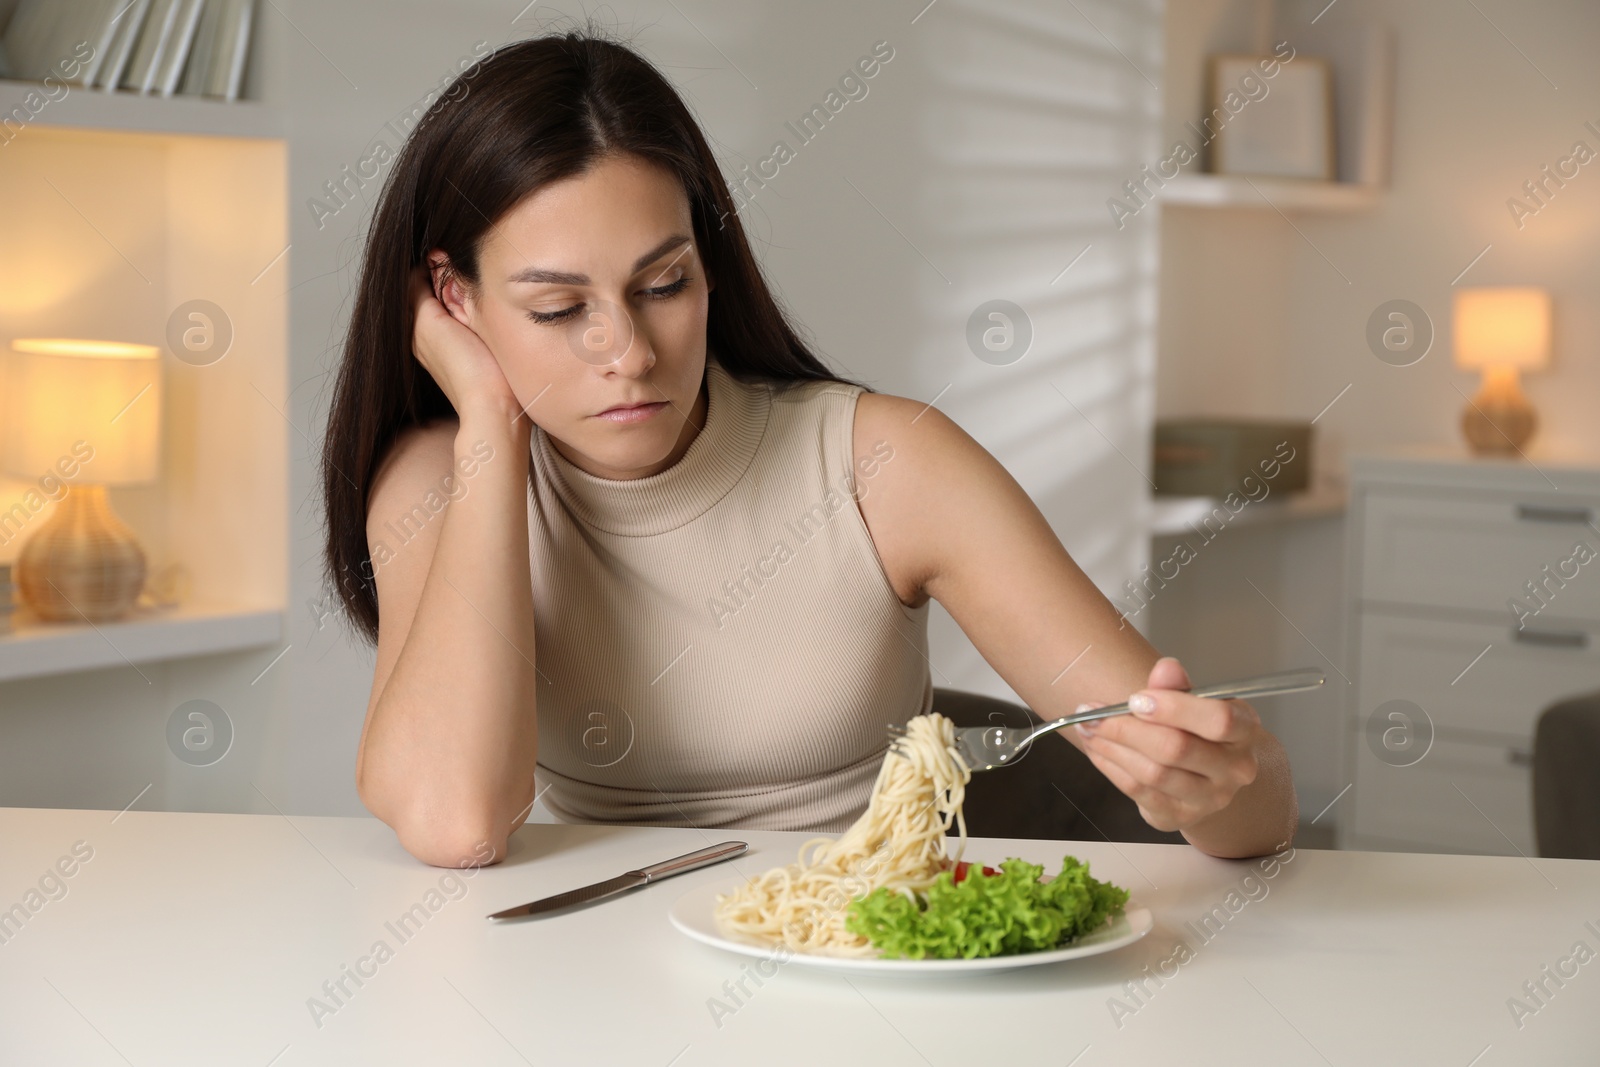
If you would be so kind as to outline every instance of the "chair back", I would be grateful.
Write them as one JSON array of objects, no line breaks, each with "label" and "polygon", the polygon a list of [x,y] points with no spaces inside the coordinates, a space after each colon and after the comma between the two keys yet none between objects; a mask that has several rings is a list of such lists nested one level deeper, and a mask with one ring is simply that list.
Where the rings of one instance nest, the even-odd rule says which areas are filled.
[{"label": "chair back", "polygon": [[[1600,691],[1555,703],[1541,713],[1536,725],[1532,772],[1537,853],[1542,857],[1600,859]],[[935,707],[939,700],[935,689]]]}]

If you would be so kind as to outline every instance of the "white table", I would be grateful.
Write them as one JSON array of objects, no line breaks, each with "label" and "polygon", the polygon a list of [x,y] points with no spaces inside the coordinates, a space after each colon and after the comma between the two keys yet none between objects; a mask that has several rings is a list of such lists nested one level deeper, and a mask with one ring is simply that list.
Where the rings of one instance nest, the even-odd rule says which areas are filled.
[{"label": "white table", "polygon": [[[992,862],[1016,854],[1053,868],[1069,850],[1153,909],[1157,927],[1133,947],[1078,962],[966,978],[878,979],[783,966],[717,1025],[708,1003],[752,961],[688,941],[667,923],[668,905],[697,882],[730,880],[791,859],[804,834],[550,825],[525,825],[507,862],[458,883],[465,895],[426,897],[447,873],[412,860],[378,821],[359,819],[0,808],[0,908],[9,908],[82,841],[65,896],[48,899],[0,947],[0,1063],[96,1065],[619,1064],[659,1067],[711,1064],[1115,1064],[1412,1065],[1594,1064],[1600,1054],[1600,958],[1583,965],[1517,1026],[1506,1003],[1539,978],[1582,942],[1600,952],[1600,862],[1299,850],[1267,880],[1256,863],[1217,861],[1184,846],[974,840],[967,855]],[[497,925],[485,913],[730,838],[750,841],[750,855],[554,919]],[[381,939],[393,955],[362,965],[371,975],[317,1025],[307,1002],[368,954]],[[390,926],[416,903],[429,915],[402,940]],[[1189,927],[1217,906],[1209,941]],[[1143,978],[1147,993],[1134,1000],[1123,984]],[[1180,939],[1192,955],[1174,959]]]}]

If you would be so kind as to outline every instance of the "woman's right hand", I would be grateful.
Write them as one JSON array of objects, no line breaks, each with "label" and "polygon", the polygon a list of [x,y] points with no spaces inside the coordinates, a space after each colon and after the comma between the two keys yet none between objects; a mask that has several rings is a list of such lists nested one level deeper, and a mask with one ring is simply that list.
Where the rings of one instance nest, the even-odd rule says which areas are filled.
[{"label": "woman's right hand", "polygon": [[522,407],[494,355],[476,332],[456,319],[435,294],[431,271],[419,264],[411,273],[410,296],[413,315],[412,350],[416,358],[434,379],[460,416],[469,411],[483,409],[519,413]]}]

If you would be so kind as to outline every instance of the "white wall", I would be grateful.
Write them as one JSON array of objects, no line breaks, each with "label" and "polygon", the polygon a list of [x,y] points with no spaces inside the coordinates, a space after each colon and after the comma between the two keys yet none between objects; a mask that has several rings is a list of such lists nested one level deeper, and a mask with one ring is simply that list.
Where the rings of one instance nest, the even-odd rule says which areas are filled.
[{"label": "white wall", "polygon": [[[1156,152],[1161,80],[1160,2],[941,1],[912,21],[919,5],[829,3],[697,4],[690,18],[668,3],[619,3],[600,8],[676,81],[730,171],[763,155],[857,58],[885,39],[896,54],[856,100],[756,198],[748,224],[773,283],[826,358],[842,371],[889,393],[933,400],[1002,460],[1038,502],[1070,550],[1107,591],[1144,563],[1148,442],[1153,405],[1156,225],[1115,231],[1104,200]],[[160,782],[140,807],[353,814],[362,812],[352,784],[356,740],[371,678],[371,655],[332,623],[319,626],[321,524],[312,449],[297,431],[289,434],[289,653],[260,686],[248,685],[268,655],[221,656],[164,667],[173,695],[208,697],[236,713],[237,749],[212,768],[188,768],[166,754],[161,733],[168,707],[130,708],[126,670],[0,686],[0,751],[15,745],[35,758],[0,780],[0,803],[121,807],[144,780]],[[290,124],[290,365],[287,413],[297,428],[318,439],[371,199],[339,213],[320,231],[306,201],[343,167],[363,156],[389,119],[425,93],[482,39],[493,45],[533,33],[556,7],[541,3],[513,27],[514,6],[488,2],[323,4],[279,3],[310,43],[266,5],[258,27],[266,60],[251,75],[267,101],[286,110]],[[1033,349],[1017,364],[998,368],[975,359],[964,343],[966,320],[977,304],[998,296],[1023,306],[1035,326]],[[946,615],[934,615],[935,683],[1003,693],[1005,688]]]}]

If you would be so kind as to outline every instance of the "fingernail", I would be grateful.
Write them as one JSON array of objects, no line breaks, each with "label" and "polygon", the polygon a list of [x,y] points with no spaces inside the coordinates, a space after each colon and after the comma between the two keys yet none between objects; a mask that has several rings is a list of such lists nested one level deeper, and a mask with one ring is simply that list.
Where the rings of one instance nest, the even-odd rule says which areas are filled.
[{"label": "fingernail", "polygon": [[1146,693],[1140,692],[1132,695],[1129,699],[1128,703],[1132,711],[1137,714],[1146,715],[1152,714],[1155,710],[1156,705],[1153,697]]},{"label": "fingernail", "polygon": [[1091,709],[1091,704],[1087,702],[1079,704],[1075,709],[1074,714],[1079,714]]},{"label": "fingernail", "polygon": [[1082,738],[1093,738],[1095,731],[1095,724],[1090,721],[1085,723],[1075,724],[1075,728]]}]

